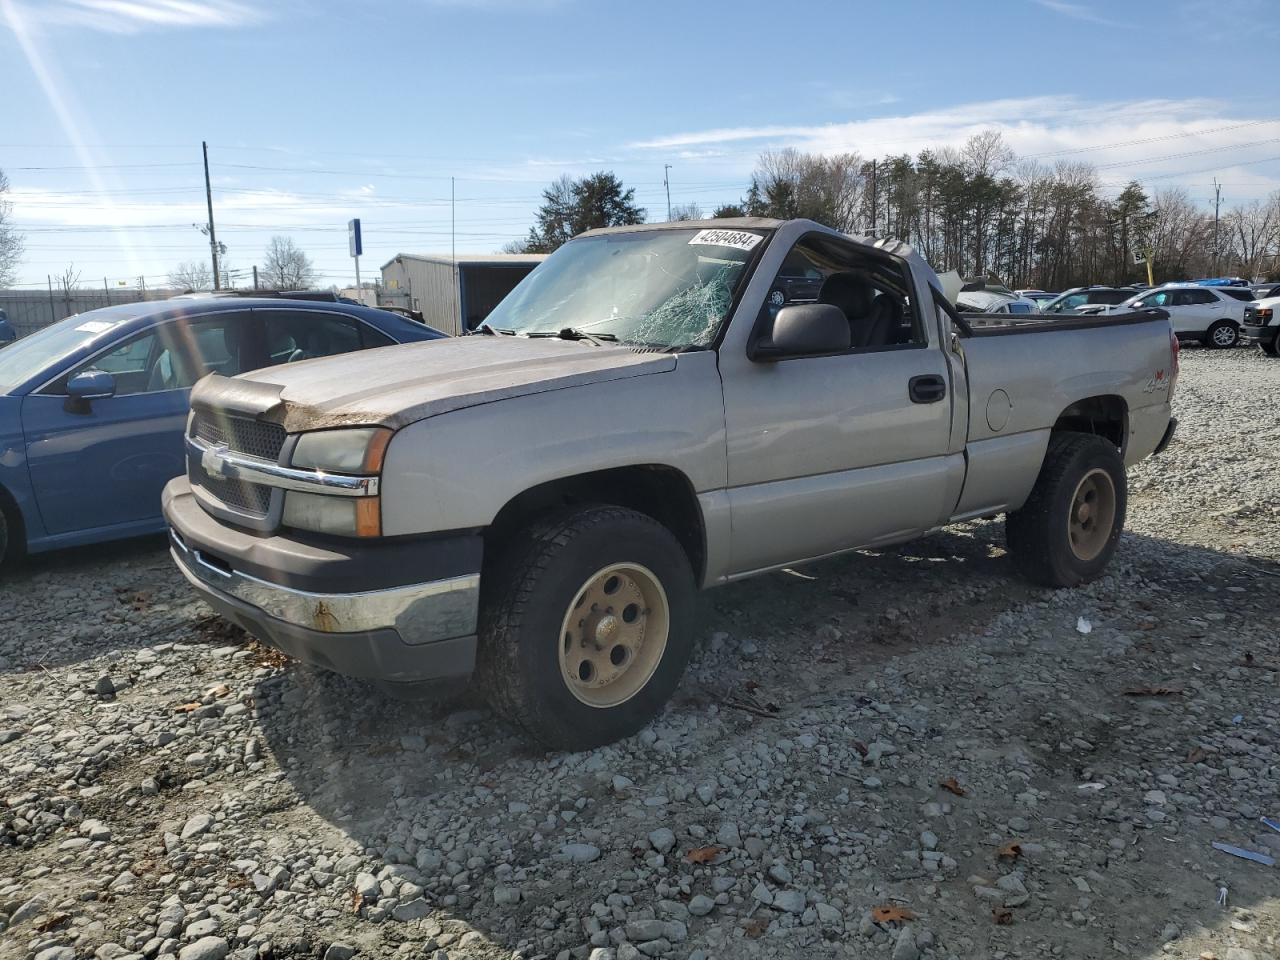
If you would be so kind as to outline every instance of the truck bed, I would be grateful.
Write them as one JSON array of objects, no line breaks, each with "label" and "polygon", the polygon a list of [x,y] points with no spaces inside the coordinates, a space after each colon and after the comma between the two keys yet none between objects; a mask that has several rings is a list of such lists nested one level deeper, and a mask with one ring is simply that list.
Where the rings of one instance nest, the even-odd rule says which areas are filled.
[{"label": "truck bed", "polygon": [[994,336],[1023,333],[1040,333],[1052,331],[1078,330],[1146,323],[1158,320],[1168,320],[1167,311],[1152,308],[1115,314],[1021,315],[961,312],[960,316],[968,323],[974,336]]}]

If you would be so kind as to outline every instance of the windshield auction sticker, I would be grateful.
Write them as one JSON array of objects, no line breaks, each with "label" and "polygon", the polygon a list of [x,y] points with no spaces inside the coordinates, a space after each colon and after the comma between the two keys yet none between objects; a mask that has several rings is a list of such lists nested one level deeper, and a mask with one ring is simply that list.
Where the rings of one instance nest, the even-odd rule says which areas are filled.
[{"label": "windshield auction sticker", "polygon": [[761,235],[748,232],[718,229],[700,230],[689,242],[690,245],[709,245],[730,247],[750,252],[763,239]]}]

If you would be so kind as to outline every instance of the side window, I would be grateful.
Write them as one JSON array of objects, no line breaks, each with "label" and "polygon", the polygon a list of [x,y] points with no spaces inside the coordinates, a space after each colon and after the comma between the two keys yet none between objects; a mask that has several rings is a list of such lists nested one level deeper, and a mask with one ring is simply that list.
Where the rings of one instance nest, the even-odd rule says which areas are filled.
[{"label": "side window", "polygon": [[243,312],[222,314],[188,320],[180,319],[162,328],[161,338],[165,347],[176,358],[183,358],[174,381],[174,387],[190,387],[207,374],[214,373],[224,376],[232,376],[255,368],[241,342],[243,317],[248,313]]},{"label": "side window", "polygon": [[334,355],[363,349],[360,325],[355,319],[321,311],[264,310],[255,312],[262,320],[268,364],[273,365]]},{"label": "side window", "polygon": [[923,327],[914,302],[909,276],[896,260],[871,256],[862,250],[826,236],[812,236],[799,241],[788,255],[770,290],[778,290],[786,277],[802,277],[811,290],[804,295],[794,290],[781,302],[771,294],[763,307],[762,327],[768,328],[779,311],[792,301],[801,299],[834,305],[841,310],[849,324],[853,350],[872,350],[919,346],[926,344]]},{"label": "side window", "polygon": [[68,379],[84,372],[99,371],[110,373],[115,381],[115,396],[120,397],[160,391],[175,388],[176,368],[172,354],[161,346],[158,334],[153,330],[138,336],[83,364],[68,375]]},{"label": "side window", "polygon": [[1219,300],[1211,291],[1205,290],[1195,290],[1189,291],[1192,296],[1192,302],[1198,304],[1216,304]]},{"label": "side window", "polygon": [[1065,310],[1069,310],[1086,303],[1088,294],[1084,293],[1078,293],[1070,296],[1065,299],[1060,306]]}]

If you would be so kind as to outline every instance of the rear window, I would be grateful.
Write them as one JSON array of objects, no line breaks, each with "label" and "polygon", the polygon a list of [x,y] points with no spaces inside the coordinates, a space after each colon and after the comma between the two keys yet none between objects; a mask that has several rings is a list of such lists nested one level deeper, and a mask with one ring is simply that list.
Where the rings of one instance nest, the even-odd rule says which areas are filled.
[{"label": "rear window", "polygon": [[1251,290],[1230,288],[1219,289],[1218,292],[1224,295],[1239,301],[1248,302],[1254,301],[1254,296]]}]

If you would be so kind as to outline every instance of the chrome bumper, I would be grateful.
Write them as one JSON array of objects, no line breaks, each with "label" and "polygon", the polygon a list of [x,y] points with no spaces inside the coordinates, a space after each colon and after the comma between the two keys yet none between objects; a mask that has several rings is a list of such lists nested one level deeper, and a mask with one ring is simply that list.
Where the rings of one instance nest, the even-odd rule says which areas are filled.
[{"label": "chrome bumper", "polygon": [[442,580],[371,591],[348,593],[313,593],[285,587],[227,568],[224,564],[210,562],[170,530],[171,553],[180,570],[197,589],[245,603],[272,618],[316,632],[334,634],[394,630],[407,645],[420,645],[475,633],[481,580],[478,573]]}]

